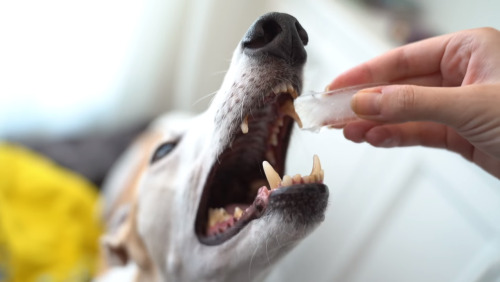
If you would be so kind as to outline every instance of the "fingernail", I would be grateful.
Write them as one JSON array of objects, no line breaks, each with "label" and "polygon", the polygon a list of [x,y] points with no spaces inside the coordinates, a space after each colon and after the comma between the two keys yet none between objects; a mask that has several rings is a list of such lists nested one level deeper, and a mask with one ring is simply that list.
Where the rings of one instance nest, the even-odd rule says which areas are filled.
[{"label": "fingernail", "polygon": [[381,105],[380,101],[382,96],[380,92],[372,91],[374,90],[368,91],[364,91],[362,90],[354,95],[351,100],[351,107],[353,111],[357,114],[361,116],[376,116],[380,114],[381,110]]}]

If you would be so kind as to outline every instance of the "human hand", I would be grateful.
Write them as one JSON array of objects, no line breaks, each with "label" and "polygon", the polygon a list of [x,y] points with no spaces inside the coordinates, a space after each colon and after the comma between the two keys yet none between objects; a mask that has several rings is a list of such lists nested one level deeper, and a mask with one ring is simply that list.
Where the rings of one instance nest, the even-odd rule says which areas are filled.
[{"label": "human hand", "polygon": [[500,31],[490,28],[480,28],[436,37],[397,48],[358,66],[338,76],[327,88],[334,89],[359,84],[383,82],[391,85],[376,87],[359,91],[351,100],[352,110],[364,120],[349,123],[343,127],[345,137],[355,142],[366,142],[378,147],[390,147],[420,145],[447,149],[458,153],[500,179]]}]

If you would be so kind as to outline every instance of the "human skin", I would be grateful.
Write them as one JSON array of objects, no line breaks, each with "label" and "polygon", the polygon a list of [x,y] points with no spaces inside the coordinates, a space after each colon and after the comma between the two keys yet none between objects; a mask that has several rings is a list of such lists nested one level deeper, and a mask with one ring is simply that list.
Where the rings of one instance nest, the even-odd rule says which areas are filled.
[{"label": "human skin", "polygon": [[344,127],[344,137],[355,142],[366,142],[377,147],[392,147],[422,145],[430,147],[443,148],[456,152],[500,179],[500,31],[492,28],[479,28],[435,37],[397,48],[370,60],[347,71],[336,78],[326,87],[330,90],[359,84],[374,83],[385,83],[386,85],[362,90],[353,96],[351,103],[352,110],[363,120],[348,123]]}]

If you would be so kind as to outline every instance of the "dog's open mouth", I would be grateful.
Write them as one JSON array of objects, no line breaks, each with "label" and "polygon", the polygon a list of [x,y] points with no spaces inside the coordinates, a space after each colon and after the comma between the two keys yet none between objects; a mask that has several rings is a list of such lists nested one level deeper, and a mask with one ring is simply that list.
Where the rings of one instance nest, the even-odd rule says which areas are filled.
[{"label": "dog's open mouth", "polygon": [[218,158],[217,162],[213,166],[206,182],[198,210],[195,226],[196,233],[201,243],[209,245],[217,245],[226,241],[235,235],[251,221],[260,217],[268,210],[274,194],[282,194],[297,186],[313,186],[323,182],[324,174],[318,157],[314,155],[312,172],[306,176],[297,175],[293,176],[284,175],[286,154],[294,120],[300,125],[300,120],[294,110],[293,101],[298,95],[297,88],[288,83],[276,86],[261,102],[259,107],[251,109],[243,118],[240,128],[234,134],[227,147]]}]

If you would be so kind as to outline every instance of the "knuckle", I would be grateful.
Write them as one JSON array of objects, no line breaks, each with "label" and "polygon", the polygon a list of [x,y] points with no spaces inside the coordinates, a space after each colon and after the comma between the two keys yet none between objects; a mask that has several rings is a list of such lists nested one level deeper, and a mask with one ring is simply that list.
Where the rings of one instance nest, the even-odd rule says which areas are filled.
[{"label": "knuckle", "polygon": [[405,113],[410,112],[415,108],[417,100],[417,97],[416,92],[414,87],[409,86],[405,85],[406,86],[401,86],[395,101],[396,105],[396,109],[399,109],[400,112]]},{"label": "knuckle", "polygon": [[500,37],[500,31],[492,27],[483,27],[479,28],[473,29],[468,32],[465,33],[467,39],[467,35],[469,37],[469,41],[475,42],[473,41],[484,42],[490,40],[493,38],[497,38]]},{"label": "knuckle", "polygon": [[483,28],[479,28],[476,30],[478,34],[479,34],[485,37],[496,36],[498,36],[500,32],[496,29],[491,27],[481,27]]}]

